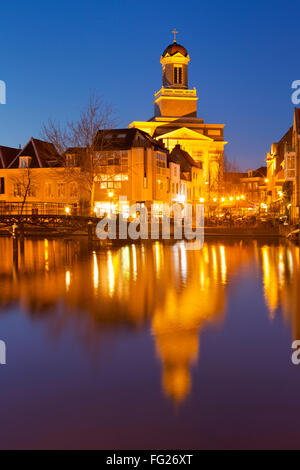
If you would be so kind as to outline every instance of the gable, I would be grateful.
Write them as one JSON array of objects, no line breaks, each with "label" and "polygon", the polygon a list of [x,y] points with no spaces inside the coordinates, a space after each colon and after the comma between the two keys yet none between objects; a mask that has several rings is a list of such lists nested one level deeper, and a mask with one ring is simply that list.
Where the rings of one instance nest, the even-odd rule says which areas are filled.
[{"label": "gable", "polygon": [[9,166],[12,162],[19,152],[20,150],[15,148],[0,146],[0,168],[4,168],[5,169],[9,167]]},{"label": "gable", "polygon": [[17,156],[12,162],[8,168],[19,168],[19,158],[24,156],[25,157],[31,157],[30,168],[39,168],[48,167],[59,166],[59,155],[56,150],[53,144],[36,139],[31,138],[22,150],[20,150]]},{"label": "gable", "polygon": [[204,141],[211,142],[215,141],[213,139],[202,134],[196,131],[190,129],[186,127],[182,127],[172,131],[165,134],[161,134],[158,139],[166,139],[164,138],[171,139],[171,138],[178,139],[182,139],[199,140]]}]

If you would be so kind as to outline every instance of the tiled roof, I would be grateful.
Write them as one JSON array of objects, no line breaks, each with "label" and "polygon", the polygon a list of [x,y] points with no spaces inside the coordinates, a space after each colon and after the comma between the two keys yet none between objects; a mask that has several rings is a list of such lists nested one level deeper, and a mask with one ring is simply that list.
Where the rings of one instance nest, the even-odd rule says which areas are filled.
[{"label": "tiled roof", "polygon": [[127,150],[133,147],[148,147],[152,146],[156,149],[161,150],[167,152],[162,143],[161,143],[154,139],[147,133],[143,131],[136,128],[127,128],[123,129],[100,130],[97,134],[96,139],[95,146],[97,150]]},{"label": "tiled roof", "polygon": [[200,165],[191,157],[189,153],[185,151],[180,148],[180,145],[176,145],[172,151],[169,158],[169,161],[175,163],[180,164],[181,168],[181,171],[189,171],[191,167],[192,166],[200,168]]},{"label": "tiled roof", "polygon": [[60,166],[60,157],[53,144],[33,138],[32,137],[22,150],[21,149],[15,158],[8,167],[11,168],[19,168],[19,158],[23,156],[29,156],[32,158],[30,166],[32,168],[43,168],[56,167]]},{"label": "tiled roof", "polygon": [[300,108],[295,108],[295,113],[296,125],[297,133],[300,134]]},{"label": "tiled roof", "polygon": [[13,148],[4,146],[0,146],[0,168],[4,169],[8,167],[12,162],[18,153],[19,153],[20,149]]},{"label": "tiled roof", "polygon": [[280,144],[284,144],[286,143],[290,144],[292,143],[292,139],[293,127],[290,127],[289,129],[280,140],[278,143]]}]

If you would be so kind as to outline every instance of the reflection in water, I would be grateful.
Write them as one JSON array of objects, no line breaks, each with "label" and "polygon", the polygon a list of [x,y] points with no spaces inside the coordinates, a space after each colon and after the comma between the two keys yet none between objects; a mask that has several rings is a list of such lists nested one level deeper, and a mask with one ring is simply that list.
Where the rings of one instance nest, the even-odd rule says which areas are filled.
[{"label": "reflection in water", "polygon": [[283,245],[278,247],[274,246],[262,246],[261,252],[263,275],[264,292],[267,306],[269,310],[271,320],[275,317],[276,311],[280,308],[287,323],[292,323],[293,339],[300,339],[300,294],[299,290],[300,282],[300,274],[299,270],[300,264],[299,251],[299,247],[295,247],[290,245]]},{"label": "reflection in water", "polygon": [[299,248],[288,245],[258,245],[257,241],[245,244],[238,242],[226,243],[206,243],[201,251],[186,250],[182,242],[170,245],[158,242],[113,248],[89,255],[84,244],[77,242],[56,240],[26,241],[24,255],[19,259],[17,269],[13,267],[12,240],[0,238],[0,277],[1,281],[0,304],[3,314],[9,304],[18,303],[20,310],[31,316],[44,318],[52,334],[59,335],[70,321],[75,325],[79,339],[87,346],[98,344],[102,329],[115,329],[125,325],[132,328],[151,327],[157,357],[162,367],[162,385],[166,396],[176,403],[182,402],[187,396],[191,388],[191,370],[200,357],[201,332],[208,324],[219,325],[223,322],[226,309],[226,298],[229,294],[228,281],[239,269],[252,263],[262,267],[264,294],[271,318],[274,318],[277,308],[281,306],[285,319],[293,324],[293,335],[295,339],[300,334],[299,309]]}]

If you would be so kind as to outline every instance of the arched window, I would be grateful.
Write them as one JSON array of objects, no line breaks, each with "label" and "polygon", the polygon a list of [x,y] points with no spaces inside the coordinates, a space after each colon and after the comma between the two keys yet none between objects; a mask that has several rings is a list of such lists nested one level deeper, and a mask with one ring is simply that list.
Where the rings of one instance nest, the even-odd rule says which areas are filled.
[{"label": "arched window", "polygon": [[175,66],[174,69],[174,84],[182,84],[182,66]]}]

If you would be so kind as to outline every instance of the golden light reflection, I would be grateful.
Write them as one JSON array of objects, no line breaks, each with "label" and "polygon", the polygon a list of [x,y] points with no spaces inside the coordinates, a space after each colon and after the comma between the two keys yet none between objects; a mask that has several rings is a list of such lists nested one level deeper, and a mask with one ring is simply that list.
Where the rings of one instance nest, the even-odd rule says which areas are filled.
[{"label": "golden light reflection", "polygon": [[70,286],[71,282],[71,275],[70,271],[66,271],[65,276],[65,283],[67,291],[69,291]]},{"label": "golden light reflection", "polygon": [[278,283],[278,272],[277,265],[275,269],[275,267],[273,258],[270,253],[270,247],[265,245],[262,249],[263,282],[264,286],[264,293],[267,305],[269,309],[271,318],[274,318],[275,314],[278,304],[278,289],[276,283]]},{"label": "golden light reflection", "polygon": [[220,250],[221,264],[221,269],[222,281],[225,285],[226,281],[227,270],[226,261],[225,248],[224,246],[220,246]]},{"label": "golden light reflection", "polygon": [[134,244],[132,244],[131,247],[132,251],[133,267],[133,280],[136,280],[137,278],[137,257],[136,248]]},{"label": "golden light reflection", "polygon": [[98,262],[97,255],[94,251],[93,256],[93,282],[95,290],[97,290],[99,286],[99,273]]},{"label": "golden light reflection", "polygon": [[300,335],[300,292],[299,288],[300,284],[300,272],[299,247],[288,244],[277,247],[275,246],[264,246],[262,249],[262,259],[263,277],[264,293],[271,320],[275,316],[275,310],[280,308],[285,320],[292,324],[293,332],[293,339],[299,339]]},{"label": "golden light reflection", "polygon": [[45,265],[45,270],[48,271],[49,271],[49,244],[47,239],[45,239],[44,242],[45,249],[44,253]]},{"label": "golden light reflection", "polygon": [[[11,239],[0,239],[0,271],[1,279],[0,302],[4,308],[11,303],[19,302],[20,308],[30,316],[52,310],[48,320],[51,331],[61,331],[71,318],[78,330],[78,337],[87,345],[93,340],[97,344],[104,325],[112,328],[127,325],[135,335],[136,327],[147,329],[150,322],[155,351],[162,368],[162,388],[165,396],[177,404],[185,400],[192,388],[192,371],[201,357],[201,338],[207,325],[223,325],[228,295],[235,295],[229,288],[234,273],[240,269],[244,276],[253,275],[253,270],[244,268],[252,264],[257,268],[254,272],[256,277],[249,279],[258,283],[257,290],[263,290],[267,309],[272,319],[276,310],[280,311],[286,324],[291,324],[294,339],[300,338],[300,259],[298,247],[284,244],[280,245],[252,242],[242,244],[238,242],[226,243],[208,242],[201,251],[186,251],[183,244],[179,243],[169,246],[161,243],[124,246],[81,256],[78,244],[51,240],[25,241],[25,255],[15,279],[11,260],[13,256]],[[63,317],[56,312],[57,305],[64,301]],[[256,272],[262,270],[262,283]],[[211,335],[215,331],[210,328]]]},{"label": "golden light reflection", "polygon": [[127,246],[121,248],[121,255],[122,269],[122,273],[128,281],[130,278],[130,256],[129,247]]},{"label": "golden light reflection", "polygon": [[112,254],[110,250],[107,255],[108,257],[108,263],[107,261],[108,267],[108,279],[109,291],[109,295],[112,296],[114,292],[115,286],[115,274],[112,256]]}]

